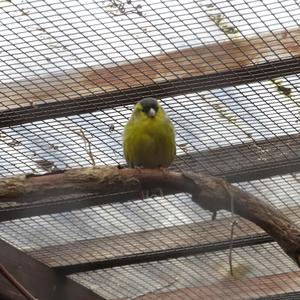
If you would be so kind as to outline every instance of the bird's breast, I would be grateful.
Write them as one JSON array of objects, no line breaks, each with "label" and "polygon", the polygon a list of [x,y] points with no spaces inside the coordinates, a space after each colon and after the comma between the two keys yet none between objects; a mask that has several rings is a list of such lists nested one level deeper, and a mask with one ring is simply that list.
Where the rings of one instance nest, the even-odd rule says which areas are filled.
[{"label": "bird's breast", "polygon": [[147,168],[168,167],[173,160],[175,153],[174,131],[171,124],[164,122],[159,122],[153,118],[142,124],[140,124],[133,129],[125,142],[125,147],[127,147],[128,159],[129,163],[134,166],[141,166]]}]

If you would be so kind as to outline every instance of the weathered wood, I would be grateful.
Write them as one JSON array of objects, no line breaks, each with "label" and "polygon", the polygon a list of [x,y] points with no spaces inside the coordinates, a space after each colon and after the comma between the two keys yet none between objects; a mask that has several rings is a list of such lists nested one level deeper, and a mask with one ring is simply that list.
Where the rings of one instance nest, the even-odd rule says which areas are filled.
[{"label": "weathered wood", "polygon": [[[101,109],[136,102],[139,98],[150,94],[157,97],[163,97],[216,87],[225,86],[283,76],[299,72],[300,54],[299,40],[300,36],[300,28],[295,28],[288,31],[271,32],[261,36],[250,37],[246,40],[241,38],[219,43],[185,49],[153,57],[146,58],[142,61],[127,63],[116,66],[83,68],[64,74],[54,74],[48,77],[3,84],[1,85],[0,108],[0,127],[27,122],[77,113],[90,112]],[[27,110],[17,110],[21,107],[27,107]],[[48,106],[44,103],[52,103]],[[66,99],[71,101],[65,103]],[[14,114],[13,109],[17,109]]]},{"label": "weathered wood", "polygon": [[191,153],[180,156],[176,159],[171,167],[174,170],[184,170],[188,167],[190,171],[204,173],[215,176],[220,176],[231,182],[238,182],[247,181],[265,178],[277,175],[281,175],[290,173],[300,171],[300,134],[275,137],[260,141],[228,146],[213,150],[208,150],[195,153]]},{"label": "weathered wood", "polygon": [[79,273],[112,268],[133,265],[139,266],[139,264],[160,261],[162,262],[171,259],[185,258],[184,257],[209,253],[214,253],[226,250],[232,247],[232,249],[249,246],[255,246],[274,242],[274,239],[266,234],[249,236],[245,238],[238,239],[233,239],[232,242],[228,240],[223,242],[219,242],[204,244],[203,245],[199,244],[189,246],[174,248],[170,248],[160,251],[147,251],[143,253],[139,253],[132,255],[119,256],[108,259],[78,263],[54,267],[54,269],[65,275],[71,275],[75,273]]},{"label": "weathered wood", "polygon": [[265,296],[260,297],[255,300],[283,300],[300,299],[300,291],[292,291],[290,292],[282,292],[275,295]]},{"label": "weathered wood", "polygon": [[294,58],[265,63],[230,71],[223,72],[171,80],[153,84],[109,92],[82,97],[72,98],[68,100],[60,101],[49,101],[43,104],[35,104],[31,106],[24,106],[7,110],[0,111],[0,128],[10,126],[48,119],[50,118],[67,117],[75,114],[92,113],[96,111],[112,108],[125,105],[134,104],[142,98],[151,96],[159,99],[169,97],[174,97],[180,95],[189,94],[213,89],[250,83],[296,74],[300,72],[300,58]]},{"label": "weathered wood", "polygon": [[11,83],[1,84],[1,99],[2,109],[24,106],[50,101],[61,101],[79,96],[84,97],[91,95],[126,89],[174,79],[203,75],[232,70],[264,62],[295,57],[300,57],[300,48],[298,43],[300,39],[300,27],[288,31],[270,32],[260,36],[253,36],[246,39],[242,38],[196,47],[181,50],[147,58],[142,61],[138,61],[105,68],[97,67],[82,68],[65,73],[56,73],[46,77]]},{"label": "weathered wood", "polygon": [[208,299],[221,300],[238,300],[255,299],[259,297],[300,291],[300,272],[289,272],[287,273],[242,279],[238,280],[223,280],[217,283],[205,286],[178,289],[173,291],[165,292],[149,293],[139,297],[136,297],[135,300],[154,300],[158,299],[163,300],[175,299],[204,300]]},{"label": "weathered wood", "polygon": [[[220,220],[194,223],[187,225],[183,225],[146,231],[120,235],[111,237],[79,241],[62,245],[48,246],[37,250],[26,252],[30,255],[48,265],[52,267],[65,266],[88,262],[92,262],[127,256],[134,256],[138,254],[156,251],[161,251],[197,245],[228,241],[230,234],[230,225],[233,220],[227,219]],[[239,227],[236,228],[234,238],[240,238],[265,232],[253,223],[240,219],[239,222]]]},{"label": "weathered wood", "polygon": [[[48,265],[52,267],[65,267],[87,262],[91,263],[99,261],[106,261],[109,266],[109,259],[114,259],[128,257],[133,257],[138,254],[150,252],[157,252],[159,257],[159,252],[173,249],[178,252],[180,249],[194,246],[206,246],[218,243],[224,243],[226,247],[229,241],[232,218],[225,218],[219,220],[193,223],[187,225],[183,225],[133,233],[87,240],[78,241],[62,245],[48,246],[37,250],[27,251],[28,254]],[[241,218],[237,218],[239,226],[234,230],[234,240],[240,240],[251,237],[255,240],[255,237],[265,237],[264,232],[261,228],[250,222]],[[290,218],[293,223],[299,221],[297,215],[300,214],[300,207],[295,207],[291,208],[285,208],[280,210],[282,213]]]},{"label": "weathered wood", "polygon": [[53,196],[76,193],[96,192],[103,193],[120,192],[161,187],[167,191],[172,193],[181,192],[186,192],[192,194],[192,199],[203,208],[213,212],[224,209],[230,211],[234,201],[235,213],[253,222],[259,226],[272,236],[289,256],[300,266],[300,228],[278,210],[248,193],[243,191],[219,178],[193,174],[195,173],[177,173],[164,170],[151,169],[120,169],[112,167],[95,167],[89,168],[75,169],[56,174],[36,176],[8,178],[0,180],[0,201],[19,201],[27,202],[36,200],[46,196]]},{"label": "weathered wood", "polygon": [[0,246],[1,252],[0,259],[0,263],[6,267],[7,269],[16,279],[20,283],[37,298],[41,300],[80,300],[84,299],[95,300],[101,300],[102,298],[91,291],[72,280],[59,274],[45,265],[41,263],[8,244],[0,240]]}]

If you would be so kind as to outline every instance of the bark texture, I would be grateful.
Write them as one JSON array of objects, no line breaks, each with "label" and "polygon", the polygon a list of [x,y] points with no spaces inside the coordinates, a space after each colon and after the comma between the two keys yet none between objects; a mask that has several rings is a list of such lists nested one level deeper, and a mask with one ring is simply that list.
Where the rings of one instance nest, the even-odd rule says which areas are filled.
[{"label": "bark texture", "polygon": [[[95,167],[89,168],[73,169],[58,173],[39,176],[31,175],[0,179],[0,202],[31,202],[42,199],[46,197],[63,195],[75,193],[101,193],[105,194],[144,189],[160,188],[169,193],[184,192],[191,194],[193,200],[203,208],[213,212],[224,209],[230,211],[233,202],[234,204],[234,212],[240,216],[251,221],[259,226],[273,237],[287,254],[300,266],[300,228],[290,220],[281,212],[265,202],[250,194],[228,183],[222,179],[215,177],[187,172],[180,173],[163,170],[150,169],[120,169],[113,167]],[[128,198],[123,201],[132,200]]]}]

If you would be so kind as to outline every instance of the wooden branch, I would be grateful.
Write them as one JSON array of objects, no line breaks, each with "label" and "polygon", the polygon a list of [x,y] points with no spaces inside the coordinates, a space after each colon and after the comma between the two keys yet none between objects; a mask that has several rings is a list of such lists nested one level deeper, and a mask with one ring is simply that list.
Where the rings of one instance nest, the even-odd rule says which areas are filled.
[{"label": "wooden branch", "polygon": [[23,285],[19,283],[11,273],[1,264],[0,265],[0,271],[1,275],[5,278],[28,300],[39,300],[33,296]]},{"label": "wooden branch", "polygon": [[[171,167],[171,170],[177,171],[186,169],[187,164],[192,172],[199,172],[211,175],[224,177],[228,182],[238,182],[254,180],[271,177],[277,175],[282,175],[300,171],[300,162],[298,153],[300,153],[300,134],[292,134],[294,135],[276,137],[260,141],[227,146],[216,149],[200,151],[177,156]],[[126,194],[105,195],[94,194],[93,196],[85,197],[86,195],[74,196],[66,201],[61,199],[53,198],[47,200],[47,203],[31,203],[25,206],[18,205],[13,207],[0,209],[0,222],[21,218],[53,213],[57,213],[67,211],[71,209],[80,209],[94,205],[98,205],[104,202],[109,203],[118,202],[122,199],[126,198]],[[134,194],[138,197],[138,192]]]},{"label": "wooden branch", "polygon": [[300,228],[294,224],[284,215],[270,205],[262,201],[250,194],[234,186],[228,184],[223,180],[219,178],[199,175],[192,173],[179,173],[159,170],[139,169],[120,169],[112,167],[95,167],[69,170],[61,173],[39,176],[24,176],[11,178],[7,178],[0,180],[0,202],[7,201],[30,202],[45,197],[76,193],[97,192],[103,193],[122,192],[131,190],[148,189],[160,187],[167,191],[172,193],[181,192],[191,193],[193,200],[202,207],[211,211],[216,211],[224,209],[230,211],[230,195],[232,196],[235,208],[235,213],[253,222],[259,226],[272,236],[279,244],[286,253],[300,266]]},{"label": "wooden branch", "polygon": [[7,280],[2,277],[0,277],[0,299],[3,300],[26,300],[26,298],[20,293],[11,285],[8,284]]}]

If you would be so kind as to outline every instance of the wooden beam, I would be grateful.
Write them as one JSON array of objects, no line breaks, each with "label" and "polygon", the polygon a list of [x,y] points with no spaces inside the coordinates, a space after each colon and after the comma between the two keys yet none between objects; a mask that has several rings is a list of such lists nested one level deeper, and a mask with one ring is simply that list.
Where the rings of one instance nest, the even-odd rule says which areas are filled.
[{"label": "wooden beam", "polygon": [[147,263],[179,258],[211,252],[221,251],[229,249],[230,245],[234,248],[247,246],[251,246],[269,243],[274,241],[274,239],[266,234],[262,234],[239,239],[234,239],[232,243],[228,240],[223,242],[219,242],[201,245],[200,244],[186,247],[180,247],[158,251],[152,251],[130,255],[120,256],[108,259],[97,261],[90,261],[83,263],[78,263],[62,266],[53,267],[54,269],[64,275],[71,275],[71,274],[111,268],[131,265],[136,264]]},{"label": "wooden beam", "polygon": [[[193,171],[223,177],[230,182],[238,182],[262,179],[277,175],[283,175],[294,172],[300,171],[300,161],[299,157],[300,149],[300,134],[278,137],[262,141],[224,147],[214,150],[208,150],[197,153],[192,153],[178,157],[171,168],[173,170],[178,170],[185,169],[187,165]],[[0,221],[6,221],[14,219],[39,215],[63,212],[92,206],[125,201],[127,199],[139,199],[140,195],[135,192],[127,192],[129,193],[101,195],[97,194],[93,195],[73,197],[75,199],[66,201],[52,198],[45,203],[32,203],[25,205],[0,209]]]},{"label": "wooden beam", "polygon": [[101,300],[103,298],[84,287],[67,277],[61,275],[35,259],[13,247],[5,242],[0,240],[0,250],[1,248],[0,262],[16,279],[19,282],[38,299],[43,300],[80,300],[84,299],[95,300]]},{"label": "wooden beam", "polygon": [[[214,251],[218,251],[228,249],[230,244],[230,231],[232,219],[226,218],[214,221],[199,222],[190,224],[152,230],[96,239],[87,240],[70,243],[63,245],[59,245],[44,247],[40,249],[26,252],[30,255],[48,265],[59,270],[64,274],[68,274],[115,267],[124,265],[142,263],[199,254]],[[239,225],[234,232],[234,237],[233,246],[236,247],[272,242],[274,240],[260,228],[251,222],[238,218]],[[283,209],[280,211],[289,217],[294,222],[298,221],[297,214],[300,214],[300,207],[293,207],[295,208]]]},{"label": "wooden beam", "polygon": [[[112,238],[110,242],[100,239],[96,241],[87,241],[87,244],[83,241],[75,243],[76,245],[81,244],[78,248],[86,250],[87,254],[81,255],[76,251],[66,250],[74,245],[67,244],[57,248],[65,251],[62,257],[57,257],[58,252],[54,252],[56,247],[54,246],[50,249],[32,252],[30,254],[47,264],[62,264],[54,266],[54,269],[65,275],[96,270],[118,267],[128,265],[159,261],[183,257],[205,253],[225,250],[230,247],[230,242],[228,238],[229,228],[228,231],[221,230],[227,234],[222,241],[208,242],[201,243],[195,240],[189,244],[185,241],[184,246],[175,246],[170,243],[149,239],[147,240],[144,236],[149,232],[145,232],[140,233],[142,240],[135,239],[135,252],[134,245],[130,244],[132,240],[131,234],[128,235],[129,241],[126,245],[128,253],[124,255],[119,254],[125,251],[120,250],[121,244],[113,243],[119,240]],[[248,236],[244,235],[240,238],[235,238],[232,243],[232,248],[257,245],[275,241],[265,233]],[[96,250],[99,245],[100,240],[113,247],[112,250],[114,256],[110,256],[105,246],[101,246]],[[152,250],[144,245],[150,245],[151,242],[158,243],[157,250]],[[160,235],[163,241],[171,240],[169,236]],[[125,235],[119,238],[123,238],[123,244],[127,243]],[[94,253],[97,251],[101,252],[98,254]],[[102,258],[96,259],[102,256]]]},{"label": "wooden beam", "polygon": [[203,300],[209,299],[220,300],[238,300],[255,299],[259,297],[268,296],[292,292],[300,292],[300,271],[295,272],[291,272],[273,275],[233,280],[223,280],[217,283],[209,285],[198,287],[183,288],[172,291],[166,292],[148,293],[142,296],[136,297],[135,300],[153,300],[157,299],[164,300],[176,299]]},{"label": "wooden beam", "polygon": [[300,171],[300,134],[294,134],[292,135],[275,137],[260,141],[227,146],[213,150],[208,150],[181,156],[177,158],[171,167],[174,170],[184,170],[188,167],[191,171],[222,177],[231,182],[239,182],[255,180],[266,178],[277,175],[282,175],[295,172]]},{"label": "wooden beam", "polygon": [[279,293],[275,295],[273,295],[260,297],[255,300],[293,300],[300,299],[300,291],[296,292],[296,291],[294,292]]},{"label": "wooden beam", "polygon": [[165,97],[169,97],[218,88],[266,80],[277,77],[292,75],[300,72],[300,58],[293,58],[267,63],[261,64],[232,71],[217,73],[209,75],[197,76],[181,79],[177,79],[154,84],[105,93],[79,97],[61,101],[54,100],[40,104],[28,105],[23,107],[0,111],[0,128],[10,126],[52,118],[65,117],[77,114],[89,113],[122,105],[134,104],[143,97],[152,96],[160,99]]},{"label": "wooden beam", "polygon": [[219,87],[229,86],[272,78],[300,72],[300,49],[299,45],[300,33],[300,28],[297,27],[288,31],[270,32],[260,36],[254,36],[247,39],[235,39],[224,42],[195,47],[147,58],[141,61],[126,63],[115,66],[84,68],[62,74],[52,74],[46,77],[4,84],[1,85],[0,108],[0,127],[4,127],[37,120],[90,112],[119,105],[123,105],[135,102],[142,97],[151,95],[159,98],[194,92]]}]

